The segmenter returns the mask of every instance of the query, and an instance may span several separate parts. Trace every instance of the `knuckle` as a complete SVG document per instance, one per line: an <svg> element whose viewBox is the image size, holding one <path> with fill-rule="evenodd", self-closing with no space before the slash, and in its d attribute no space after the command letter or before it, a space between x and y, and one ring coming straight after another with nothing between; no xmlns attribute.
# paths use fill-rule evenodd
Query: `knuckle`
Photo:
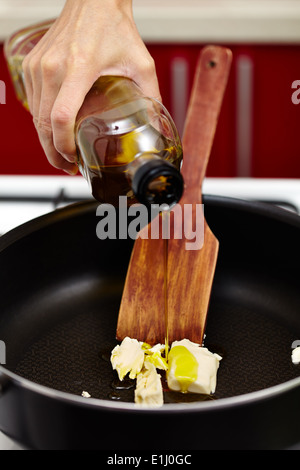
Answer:
<svg viewBox="0 0 300 470"><path fill-rule="evenodd" d="M48 158L49 161L54 168L58 169L62 169L64 161L63 157L55 152L53 152Z"/></svg>
<svg viewBox="0 0 300 470"><path fill-rule="evenodd" d="M56 126L68 126L72 119L72 111L65 105L60 105L59 107L55 107L52 109L51 116L51 122Z"/></svg>
<svg viewBox="0 0 300 470"><path fill-rule="evenodd" d="M153 62L153 63L148 66L148 72L149 76L156 76L156 67L154 61Z"/></svg>
<svg viewBox="0 0 300 470"><path fill-rule="evenodd" d="M30 63L29 55L25 56L22 62L22 67L24 71L27 71L29 68L29 61Z"/></svg>
<svg viewBox="0 0 300 470"><path fill-rule="evenodd" d="M149 77L156 77L156 68L154 60L150 57L143 57L142 59L138 61L138 66L136 66L136 71L137 75L141 77L144 80L149 80Z"/></svg>
<svg viewBox="0 0 300 470"><path fill-rule="evenodd" d="M55 106L52 110L51 115L51 119L53 131L54 141L54 145L57 151L58 152L63 155L72 155L74 152L75 140L73 131L74 127L73 110L65 104L64 105L60 104L59 106Z"/></svg>
<svg viewBox="0 0 300 470"><path fill-rule="evenodd" d="M143 62L142 66L143 66L144 73L148 74L155 73L156 69L155 63L154 59L150 56L148 56Z"/></svg>
<svg viewBox="0 0 300 470"><path fill-rule="evenodd" d="M150 69L155 69L155 62L152 56L149 56L148 59L148 65Z"/></svg>
<svg viewBox="0 0 300 470"><path fill-rule="evenodd" d="M22 64L22 65L24 72L24 73L28 73L32 75L33 76L37 74L40 68L40 62L38 58L34 56L25 57L25 58Z"/></svg>
<svg viewBox="0 0 300 470"><path fill-rule="evenodd" d="M56 59L51 57L52 56L45 55L41 58L40 62L40 66L44 77L47 77L45 78L51 77L56 74L59 68L59 64L58 64Z"/></svg>
<svg viewBox="0 0 300 470"><path fill-rule="evenodd" d="M52 127L50 119L48 118L43 117L39 116L38 118L34 118L33 121L38 133L41 134L51 134L52 132Z"/></svg>

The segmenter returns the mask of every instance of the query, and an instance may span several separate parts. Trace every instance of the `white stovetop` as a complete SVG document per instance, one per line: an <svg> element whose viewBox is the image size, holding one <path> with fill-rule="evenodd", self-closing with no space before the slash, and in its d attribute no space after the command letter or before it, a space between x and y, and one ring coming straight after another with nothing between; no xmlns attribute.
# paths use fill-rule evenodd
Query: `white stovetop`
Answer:
<svg viewBox="0 0 300 470"><path fill-rule="evenodd" d="M175 41L208 43L206 42L231 43L251 42L258 43L272 42L287 43L300 43L300 2L296 0L159 0L133 0L135 20L142 37L145 41L154 42L160 41L165 42ZM0 0L0 42L13 32L32 23L58 16L66 0Z"/></svg>
<svg viewBox="0 0 300 470"><path fill-rule="evenodd" d="M77 201L92 198L87 183L83 177L77 176L13 176L0 176L0 235L23 223L52 211L56 208L66 205L66 203L59 203L54 205L51 201L40 202L22 201L22 198L37 197L51 198L57 201L62 190L67 198ZM202 193L208 194L231 197L249 200L274 201L281 201L296 206L300 212L300 179L266 179L244 178L206 178L203 183ZM4 201L8 197L20 199L17 201Z"/></svg>

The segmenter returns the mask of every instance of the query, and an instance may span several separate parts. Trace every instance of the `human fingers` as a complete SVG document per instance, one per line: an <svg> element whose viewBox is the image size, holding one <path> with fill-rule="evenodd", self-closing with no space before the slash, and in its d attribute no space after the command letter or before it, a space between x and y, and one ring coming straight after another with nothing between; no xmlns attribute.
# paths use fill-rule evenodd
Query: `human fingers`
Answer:
<svg viewBox="0 0 300 470"><path fill-rule="evenodd" d="M38 117L43 79L43 67L44 61L43 56L48 47L51 40L49 37L49 32L47 32L41 39L35 47L23 58L22 65L24 80L26 95L29 109L34 118Z"/></svg>
<svg viewBox="0 0 300 470"><path fill-rule="evenodd" d="M47 38L43 38L38 46L23 60L24 79L26 75L26 82L27 86L26 91L29 108L33 116L33 121L37 131L39 139L48 160L53 166L73 174L77 172L78 168L74 163L76 161L74 148L71 152L66 152L62 155L55 147L54 136L51 116L53 107L60 90L62 82L64 81L65 68L60 66L63 59L62 55L58 54L56 50L53 53L53 48L49 48L49 41L46 41ZM74 133L73 138L74 143Z"/></svg>
<svg viewBox="0 0 300 470"><path fill-rule="evenodd" d="M49 57L46 53L42 59L41 63L42 73L42 89L39 106L38 116L35 120L36 127L42 144L44 140L46 142L43 146L46 150L46 155L51 164L64 170L66 166L61 158L62 157L70 163L75 163L76 159L76 154L74 140L74 129L69 137L71 141L71 149L66 150L56 146L55 130L56 120L55 114L57 109L56 102L61 90L64 86L65 77L62 70L60 71L59 63L56 55ZM52 135L52 140L48 137ZM64 98L62 98L62 102L64 103ZM70 168L68 164L66 168Z"/></svg>
<svg viewBox="0 0 300 470"><path fill-rule="evenodd" d="M39 100L41 92L41 85L39 65L39 61L34 58L34 54L31 53L23 59L22 68L23 70L24 82L28 107L33 117L37 114L36 109L40 108L36 104ZM36 78L38 74L39 78Z"/></svg>
<svg viewBox="0 0 300 470"><path fill-rule="evenodd" d="M82 81L82 77L77 76L74 74L70 78L66 78L62 84L52 109L51 116L51 124L53 132L53 140L56 151L63 155L67 160L72 161L77 157L74 132L76 119L78 113L84 101L86 94L93 85L93 81L86 76L83 84Z"/></svg>
<svg viewBox="0 0 300 470"><path fill-rule="evenodd" d="M55 168L62 170L71 175L75 175L78 171L78 166L74 163L67 161L60 153L56 151L55 147L53 145L53 134L51 130L44 128L43 130L40 130L39 136L42 147L50 164Z"/></svg>
<svg viewBox="0 0 300 470"><path fill-rule="evenodd" d="M74 165L75 157L67 158L59 154L54 145L53 132L51 120L51 112L56 98L60 88L60 83L63 78L56 63L50 60L47 54L41 56L38 54L32 54L31 58L25 66L28 80L29 100L29 108L33 116L33 121L36 128L41 145L50 164L56 168L61 169L71 174L77 173L77 165Z"/></svg>
<svg viewBox="0 0 300 470"><path fill-rule="evenodd" d="M66 158L66 155L62 155L56 150L54 142L54 137L51 119L51 113L57 92L56 87L47 82L43 82L40 104L40 110L37 118L34 118L34 122L39 138L39 139L49 163L54 167L65 171L70 174L77 174L78 168L75 162L75 157L70 157Z"/></svg>

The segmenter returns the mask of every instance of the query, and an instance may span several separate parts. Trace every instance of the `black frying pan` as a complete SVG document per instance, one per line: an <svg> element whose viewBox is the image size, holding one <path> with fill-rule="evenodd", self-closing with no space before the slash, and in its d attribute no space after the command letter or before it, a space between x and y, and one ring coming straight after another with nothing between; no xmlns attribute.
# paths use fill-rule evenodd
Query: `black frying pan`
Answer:
<svg viewBox="0 0 300 470"><path fill-rule="evenodd" d="M0 429L29 448L42 449L177 449L270 449L287 448L300 443L300 367L291 362L291 344L300 338L300 293L299 284L300 252L299 248L300 220L297 215L266 205L204 195L205 215L208 223L220 242L220 251L208 318L205 343L212 350L223 356L218 375L217 391L213 400L177 403L177 396L166 393L166 404L159 410L141 410L133 404L133 390L116 390L113 386L115 375L106 359L115 344L115 330L121 294L132 245L132 240L99 240L96 236L96 203L90 202L71 206L34 220L0 237L0 339L6 343L6 364L0 367L1 394L0 399ZM81 398L82 391L88 391L93 398Z"/></svg>

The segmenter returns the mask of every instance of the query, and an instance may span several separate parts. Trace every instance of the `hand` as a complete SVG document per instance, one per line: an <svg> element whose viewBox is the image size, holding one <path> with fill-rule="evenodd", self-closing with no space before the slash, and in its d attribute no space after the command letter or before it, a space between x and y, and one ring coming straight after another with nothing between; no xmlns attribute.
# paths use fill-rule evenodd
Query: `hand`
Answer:
<svg viewBox="0 0 300 470"><path fill-rule="evenodd" d="M102 75L112 75L125 76L135 81L147 96L161 100L154 62L147 50L138 32L133 19L132 0L67 0L61 14L50 29L23 61L24 76L28 103L41 143L50 164L71 174L77 173L74 127L77 114L87 93L98 78Z"/></svg>

